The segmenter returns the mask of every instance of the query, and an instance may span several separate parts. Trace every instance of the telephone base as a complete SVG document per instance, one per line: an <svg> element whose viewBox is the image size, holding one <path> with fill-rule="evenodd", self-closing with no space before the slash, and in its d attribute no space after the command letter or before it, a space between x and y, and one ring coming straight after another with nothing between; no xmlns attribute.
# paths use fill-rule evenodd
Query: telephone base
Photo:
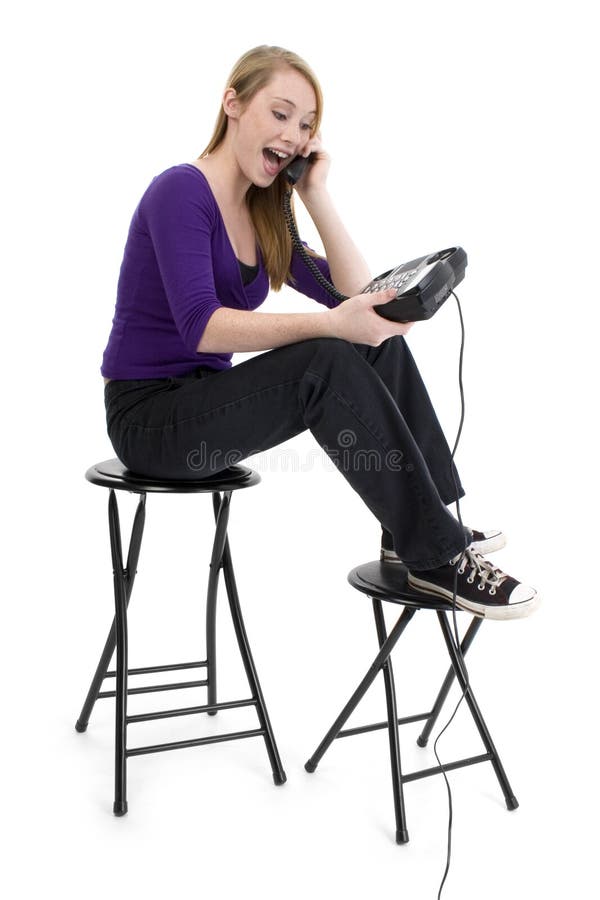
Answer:
<svg viewBox="0 0 600 900"><path fill-rule="evenodd" d="M362 293L373 293L393 288L397 288L397 296L387 303L374 306L374 310L383 317L396 322L408 322L424 320L432 317L464 277L467 261L467 255L461 247L453 247L412 260L382 274L369 283Z"/></svg>

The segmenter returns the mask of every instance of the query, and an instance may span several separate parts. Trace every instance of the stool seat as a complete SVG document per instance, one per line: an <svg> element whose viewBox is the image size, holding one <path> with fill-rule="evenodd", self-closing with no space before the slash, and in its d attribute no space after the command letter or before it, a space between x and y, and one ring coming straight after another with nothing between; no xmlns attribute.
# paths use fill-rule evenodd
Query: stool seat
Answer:
<svg viewBox="0 0 600 900"><path fill-rule="evenodd" d="M91 483L118 490L125 490L135 493L157 492L168 493L198 493L220 491L230 491L257 485L261 480L260 475L255 471L243 465L235 465L201 479L160 479L136 473L129 469L118 459L114 458L100 462L90 467L84 475Z"/></svg>
<svg viewBox="0 0 600 900"><path fill-rule="evenodd" d="M450 611L454 608L452 603L433 595L412 591L407 583L408 570L403 564L395 562L391 563L377 560L359 565L349 572L347 579L351 586L373 598L396 603L416 610L420 608Z"/></svg>

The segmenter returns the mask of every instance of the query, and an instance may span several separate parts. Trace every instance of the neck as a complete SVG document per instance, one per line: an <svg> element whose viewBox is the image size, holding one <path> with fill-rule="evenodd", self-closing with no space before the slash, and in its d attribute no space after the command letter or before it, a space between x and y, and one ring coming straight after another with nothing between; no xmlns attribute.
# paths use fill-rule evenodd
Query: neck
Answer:
<svg viewBox="0 0 600 900"><path fill-rule="evenodd" d="M219 192L220 201L230 209L242 211L246 208L246 194L251 184L240 168L235 156L226 138L219 146L206 157L202 158L203 166L210 175L213 183Z"/></svg>

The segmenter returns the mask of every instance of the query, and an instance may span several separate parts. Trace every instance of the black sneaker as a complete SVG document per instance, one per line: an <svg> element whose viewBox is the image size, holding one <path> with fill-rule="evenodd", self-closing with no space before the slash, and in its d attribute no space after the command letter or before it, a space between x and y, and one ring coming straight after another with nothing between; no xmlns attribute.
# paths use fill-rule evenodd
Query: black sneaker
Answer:
<svg viewBox="0 0 600 900"><path fill-rule="evenodd" d="M452 602L453 596L455 572L458 572L456 606L480 617L503 620L524 617L534 611L540 603L540 598L535 589L521 583L494 566L481 555L469 548L454 558L446 565L429 571L409 571L407 580L410 587L416 591L434 595Z"/></svg>
<svg viewBox="0 0 600 900"><path fill-rule="evenodd" d="M492 529L484 531L480 531L475 529L469 529L473 537L472 543L468 546L470 550L484 555L491 552L499 550L505 547L507 542L505 534L498 529ZM384 562L393 563L401 563L402 561L398 556L390 545L391 541L391 534L388 538L382 531L382 540L380 552L380 560Z"/></svg>

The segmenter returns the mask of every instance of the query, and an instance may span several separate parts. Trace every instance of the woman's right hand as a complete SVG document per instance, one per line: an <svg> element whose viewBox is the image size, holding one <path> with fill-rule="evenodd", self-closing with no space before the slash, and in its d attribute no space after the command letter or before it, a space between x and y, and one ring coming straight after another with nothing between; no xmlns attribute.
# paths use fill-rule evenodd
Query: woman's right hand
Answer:
<svg viewBox="0 0 600 900"><path fill-rule="evenodd" d="M373 308L376 305L387 303L396 296L396 289L389 289L384 291L368 294L362 293L349 298L328 311L332 336L356 343L365 344L376 347L389 338L396 335L405 335L415 323L411 322L404 323L394 322L379 315Z"/></svg>

